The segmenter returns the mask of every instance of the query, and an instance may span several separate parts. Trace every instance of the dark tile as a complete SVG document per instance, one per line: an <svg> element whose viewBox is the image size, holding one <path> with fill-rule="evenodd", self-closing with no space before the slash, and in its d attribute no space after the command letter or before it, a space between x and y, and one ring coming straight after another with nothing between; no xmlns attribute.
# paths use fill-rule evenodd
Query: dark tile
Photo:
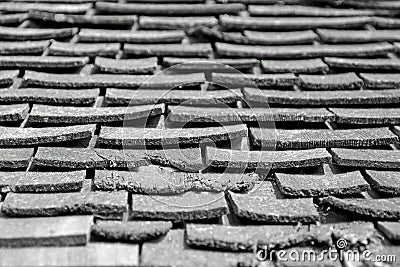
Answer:
<svg viewBox="0 0 400 267"><path fill-rule="evenodd" d="M0 226L3 229L0 234L0 247L15 247L68 246L85 245L88 241L90 234L90 227L94 217L85 215L86 216L66 216L58 217L36 218L0 218Z"/></svg>
<svg viewBox="0 0 400 267"><path fill-rule="evenodd" d="M207 43L197 43L195 44L128 44L124 45L124 53L130 55L146 57L153 56L165 56L188 57L206 57L213 52L211 45Z"/></svg>
<svg viewBox="0 0 400 267"><path fill-rule="evenodd" d="M336 122L340 123L355 124L400 124L400 110L396 108L335 108L330 108L330 111L336 115Z"/></svg>
<svg viewBox="0 0 400 267"><path fill-rule="evenodd" d="M400 59L382 58L365 59L353 58L345 58L329 57L324 58L325 63L331 67L344 69L359 70L400 70Z"/></svg>
<svg viewBox="0 0 400 267"><path fill-rule="evenodd" d="M172 223L167 221L131 221L127 222L98 220L92 227L92 233L97 236L101 237L105 239L112 240L132 242L140 242L147 241L158 238L165 235L172 227Z"/></svg>
<svg viewBox="0 0 400 267"><path fill-rule="evenodd" d="M255 87L290 87L299 84L300 80L295 75L290 73L286 74L252 74L244 75L240 74L222 73L212 73L211 82L218 86L223 86L229 88Z"/></svg>
<svg viewBox="0 0 400 267"><path fill-rule="evenodd" d="M24 28L4 27L0 27L0 39L5 40L35 40L54 39L71 37L79 31L75 28L62 28L58 29L42 28Z"/></svg>
<svg viewBox="0 0 400 267"><path fill-rule="evenodd" d="M339 165L356 167L379 168L400 168L400 155L399 151L389 150L360 149L348 149L334 148L330 151L332 151L333 158L335 163Z"/></svg>

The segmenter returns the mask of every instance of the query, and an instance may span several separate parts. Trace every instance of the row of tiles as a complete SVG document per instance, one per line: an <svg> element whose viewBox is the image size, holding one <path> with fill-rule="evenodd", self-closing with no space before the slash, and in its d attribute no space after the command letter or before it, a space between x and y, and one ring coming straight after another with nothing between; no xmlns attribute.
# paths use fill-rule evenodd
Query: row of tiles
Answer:
<svg viewBox="0 0 400 267"><path fill-rule="evenodd" d="M237 123L235 124L246 123L286 122L321 123L327 121L348 124L400 124L400 109L396 108L329 108L329 110L322 108L249 108L240 109L225 107L211 107L169 106L168 113L165 113L165 108L163 104L120 107L75 107L40 105L35 105L30 109L29 104L17 104L13 105L4 105L0 106L0 122L17 122L26 119L28 123L41 124L81 124L100 123L123 122L127 126L132 126L136 124L130 120L151 119L157 115L167 114L165 122L175 128L174 124L197 123L208 123L217 122L222 124Z"/></svg>

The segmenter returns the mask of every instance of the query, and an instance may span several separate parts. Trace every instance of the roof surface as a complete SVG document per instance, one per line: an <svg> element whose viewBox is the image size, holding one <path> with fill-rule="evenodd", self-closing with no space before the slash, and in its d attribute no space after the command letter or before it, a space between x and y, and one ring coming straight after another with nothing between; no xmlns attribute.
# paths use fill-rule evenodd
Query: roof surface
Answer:
<svg viewBox="0 0 400 267"><path fill-rule="evenodd" d="M399 150L400 122L400 1L390 0L310 0L132 0L122 1L70 0L18 0L0 2L0 266L342 266L400 266L400 154ZM340 257L350 252L360 257Z"/></svg>

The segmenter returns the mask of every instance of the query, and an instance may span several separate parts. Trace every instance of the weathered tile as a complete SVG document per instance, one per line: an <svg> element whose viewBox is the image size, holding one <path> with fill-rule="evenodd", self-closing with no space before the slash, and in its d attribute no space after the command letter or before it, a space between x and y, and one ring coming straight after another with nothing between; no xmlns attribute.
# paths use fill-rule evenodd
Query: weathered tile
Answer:
<svg viewBox="0 0 400 267"><path fill-rule="evenodd" d="M400 174L399 172L391 171L383 171L365 170L366 174L365 176L366 180L370 183L372 188L376 190L385 194L396 195L400 195L400 186L398 186L400 179Z"/></svg>
<svg viewBox="0 0 400 267"><path fill-rule="evenodd" d="M241 99L240 92L236 91L228 90L203 91L199 90L142 90L135 91L131 90L111 89L107 89L105 100L109 105L138 105L162 103L180 105L178 104L187 105L202 105L206 106L208 105L231 104L236 102Z"/></svg>
<svg viewBox="0 0 400 267"><path fill-rule="evenodd" d="M12 13L10 14L3 14L0 19L0 25L18 24L24 21L28 18L28 15L25 13Z"/></svg>
<svg viewBox="0 0 400 267"><path fill-rule="evenodd" d="M126 222L114 221L109 221L99 220L92 226L92 233L97 236L110 240L118 240L132 242L141 242L150 240L158 238L168 233L168 232L172 227L172 223L167 221L130 221Z"/></svg>
<svg viewBox="0 0 400 267"><path fill-rule="evenodd" d="M288 17L251 17L229 16L222 16L220 19L220 24L224 29L235 30L242 30L246 29L257 30L291 30L302 29L329 28L352 28L362 26L371 21L369 17L332 17L328 18L322 17L309 18L305 17L299 17L295 19Z"/></svg>
<svg viewBox="0 0 400 267"><path fill-rule="evenodd" d="M18 77L19 71L17 70L4 70L0 71L0 84L6 84L4 85L12 84L14 79ZM1 56L0 58L2 58Z"/></svg>
<svg viewBox="0 0 400 267"><path fill-rule="evenodd" d="M108 168L134 168L148 165L149 163L147 157L146 159L145 151L137 150L124 149L122 150L108 149L94 148L94 152L105 161L105 166Z"/></svg>
<svg viewBox="0 0 400 267"><path fill-rule="evenodd" d="M15 267L30 266L48 266L55 267L60 265L69 267L78 266L137 266L139 263L139 246L130 244L93 242L88 244L87 246L63 247L42 247L16 248L4 249L0 250L0 264L4 266Z"/></svg>
<svg viewBox="0 0 400 267"><path fill-rule="evenodd" d="M139 21L139 25L140 29L155 30L170 30L192 28L198 26L214 27L218 25L218 20L214 17L209 16L199 17L180 17L162 16L164 17L158 16L140 16Z"/></svg>
<svg viewBox="0 0 400 267"><path fill-rule="evenodd" d="M16 104L12 105L1 105L0 108L0 121L4 122L9 121L19 121L24 120L27 115L29 111L29 105L27 104Z"/></svg>
<svg viewBox="0 0 400 267"><path fill-rule="evenodd" d="M161 105L148 105L140 106L118 107L102 107L98 108L88 107L63 107L39 105L34 105L29 115L28 122L44 124L48 123L55 124L78 124L101 123L113 122L145 118L162 114L164 107Z"/></svg>
<svg viewBox="0 0 400 267"><path fill-rule="evenodd" d="M96 9L102 12L122 14L129 14L152 15L167 15L171 16L176 15L181 15L185 16L190 15L196 16L197 15L208 15L231 14L235 14L240 11L245 10L245 5L237 3L231 4L181 4L177 5L173 4L147 4L135 3L111 3L101 2L96 4Z"/></svg>
<svg viewBox="0 0 400 267"><path fill-rule="evenodd" d="M377 228L387 236L390 240L395 241L399 241L400 239L400 223L398 222L388 222L380 221L378 222L377 223Z"/></svg>
<svg viewBox="0 0 400 267"><path fill-rule="evenodd" d="M14 181L10 185L13 192L37 193L48 192L60 192L79 191L82 189L84 178L85 180L86 174L84 171L73 171L71 172L21 172L14 176ZM3 175L7 175L4 172Z"/></svg>
<svg viewBox="0 0 400 267"><path fill-rule="evenodd" d="M302 197L311 197L333 195L348 195L360 193L370 189L369 184L364 179L360 172L350 172L338 174L312 175L302 175L279 173L275 173L277 180L277 185L282 193L289 196Z"/></svg>
<svg viewBox="0 0 400 267"><path fill-rule="evenodd" d="M198 70L207 71L215 71L232 70L232 68L241 70L245 70L250 69L258 64L259 60L248 58L250 59L230 58L232 59L226 58L209 59L201 58L193 58L171 57L164 57L162 64L165 66L169 67L173 66L172 70L183 71L194 71Z"/></svg>
<svg viewBox="0 0 400 267"><path fill-rule="evenodd" d="M323 122L327 120L335 120L335 115L324 109L285 108L246 108L240 109L232 108L196 107L179 106L175 107L170 107L170 112L168 115L167 120L173 122L214 122L216 121L220 123L227 122L237 122L241 123L252 122L272 122L270 121L279 122Z"/></svg>
<svg viewBox="0 0 400 267"><path fill-rule="evenodd" d="M3 168L22 169L27 168L27 167L29 163L30 159L34 152L34 148L15 148L11 149L0 149L0 168L5 169Z"/></svg>
<svg viewBox="0 0 400 267"><path fill-rule="evenodd" d="M325 62L318 58L316 59L294 60L265 60L261 61L262 70L266 73L315 73L327 71L329 70L328 65L324 63Z"/></svg>
<svg viewBox="0 0 400 267"><path fill-rule="evenodd" d="M330 111L336 115L336 122L340 123L357 124L400 124L400 109L396 108L330 108Z"/></svg>
<svg viewBox="0 0 400 267"><path fill-rule="evenodd" d="M125 190L132 193L153 194L174 194L181 193L192 190L199 191L221 192L226 190L239 191L244 191L252 188L258 178L256 175L227 173L191 173L181 172L174 169L151 165L139 168L138 170L122 171L116 171L100 170L96 172L93 184L96 190L105 190L109 191L118 190Z"/></svg>
<svg viewBox="0 0 400 267"><path fill-rule="evenodd" d="M285 151L244 151L221 149L217 149L209 147L207 148L208 164L214 167L221 167L237 169L270 169L293 168L297 168L311 166L317 166L322 164L331 162L331 155L324 149L297 150Z"/></svg>
<svg viewBox="0 0 400 267"><path fill-rule="evenodd" d="M92 133L94 129L94 125L81 125L77 126L58 127L40 128L28 128L6 127L0 127L0 146L16 146L33 145L55 143L74 140L79 140L91 137Z"/></svg>
<svg viewBox="0 0 400 267"><path fill-rule="evenodd" d="M238 217L255 221L274 223L295 223L299 222L306 223L311 223L319 220L319 216L316 207L314 206L312 198L290 199L292 198L278 198L271 182L261 182L260 184L255 186L253 190L246 194L241 194L229 192L228 196L232 205L233 211Z"/></svg>
<svg viewBox="0 0 400 267"><path fill-rule="evenodd" d="M103 72L113 73L130 74L147 74L152 73L156 70L157 66L157 57L138 59L126 59L118 60L100 57L96 57L95 61L95 65Z"/></svg>
<svg viewBox="0 0 400 267"><path fill-rule="evenodd" d="M85 203L85 196L79 192L73 192L69 193L44 193L40 194L30 193L8 193L0 210L5 214L9 216L52 216L73 214L77 214L81 213Z"/></svg>
<svg viewBox="0 0 400 267"><path fill-rule="evenodd" d="M321 203L334 207L342 211L350 212L354 214L363 215L376 219L400 219L400 210L399 208L400 198L385 198L381 199L363 198L349 198L341 199L333 196L329 196L322 199Z"/></svg>
<svg viewBox="0 0 400 267"><path fill-rule="evenodd" d="M388 43L381 43L361 44L356 46L347 44L329 45L325 44L317 46L312 45L280 46L254 46L220 43L215 43L217 55L229 57L238 57L266 59L286 59L309 58L323 57L327 56L348 57L362 57L384 55L395 50L395 46Z"/></svg>
<svg viewBox="0 0 400 267"><path fill-rule="evenodd" d="M171 128L164 129L150 128L142 129L138 128L103 127L97 142L98 145L113 146L123 146L166 145L189 144L199 144L200 140L209 139L215 142L216 141L229 140L247 136L247 128L242 125L232 125L234 126L199 128L187 128L183 129Z"/></svg>
<svg viewBox="0 0 400 267"><path fill-rule="evenodd" d="M344 69L361 70L400 70L400 59L382 58L365 59L363 58L345 58L329 57L324 58L325 63L332 67Z"/></svg>
<svg viewBox="0 0 400 267"><path fill-rule="evenodd" d="M76 4L69 4L39 3L41 2L35 3L29 3L7 2L2 2L0 5L0 10L10 12L27 12L31 10L45 11L50 12L54 12L70 14L79 14L84 13L89 10L92 6L88 3Z"/></svg>
<svg viewBox="0 0 400 267"><path fill-rule="evenodd" d="M206 43L198 43L194 44L128 44L124 45L124 53L131 55L144 57L155 56L166 56L189 57L206 57L212 53L212 48L210 44Z"/></svg>
<svg viewBox="0 0 400 267"><path fill-rule="evenodd" d="M244 98L249 101L261 103L289 105L312 106L322 106L353 105L371 105L394 104L400 103L400 90L373 90L351 91L325 91L305 92L274 90L266 90L260 93L260 90L252 88L244 88L243 91Z"/></svg>
<svg viewBox="0 0 400 267"><path fill-rule="evenodd" d="M198 86L206 81L203 73L199 73L163 76L165 75L159 75L154 77L151 75L128 75L106 74L83 75L77 74L56 74L30 71L26 71L23 79L26 84L30 85L63 88L79 88L102 87L110 87L136 89L138 88L163 89L171 89L179 86L184 87Z"/></svg>
<svg viewBox="0 0 400 267"><path fill-rule="evenodd" d="M358 167L377 168L400 168L400 152L393 150L386 150L364 149L352 149L336 148L332 148L331 150L334 161L338 165Z"/></svg>
<svg viewBox="0 0 400 267"><path fill-rule="evenodd" d="M185 240L184 231L179 229L177 230L172 230L160 241L156 243L154 242L145 242L142 248L141 259L142 265L147 266L196 266L202 266L206 267L217 266L225 267L232 266L255 266L258 264L253 253L237 253L212 251L191 249L184 246Z"/></svg>
<svg viewBox="0 0 400 267"><path fill-rule="evenodd" d="M119 30L90 29L81 29L78 35L80 41L89 42L114 42L137 43L180 43L185 36L184 31L180 30L172 31L141 31Z"/></svg>
<svg viewBox="0 0 400 267"><path fill-rule="evenodd" d="M318 36L311 30L304 31L300 31L280 32L270 32L248 31L243 31L246 38L244 43L266 45L278 45L301 44L310 44L314 41L318 40Z"/></svg>
<svg viewBox="0 0 400 267"><path fill-rule="evenodd" d="M218 218L228 213L228 207L224 197L224 193L218 193L202 192L198 193L192 192L188 192L178 195L168 195L164 196L158 195L146 195L132 194L132 206L130 212L130 217L134 218L149 219L157 219L179 221L185 221L200 220Z"/></svg>
<svg viewBox="0 0 400 267"><path fill-rule="evenodd" d="M90 236L90 232L91 224L93 220L92 216L85 215L83 216L66 216L58 217L36 218L0 218L0 226L3 229L0 234L0 247L19 247L52 246L69 246L84 245L87 243Z"/></svg>
<svg viewBox="0 0 400 267"><path fill-rule="evenodd" d="M70 37L77 33L79 29L73 28L61 28L57 29L43 28L26 28L4 27L0 27L0 39L5 40L35 40L54 39Z"/></svg>
<svg viewBox="0 0 400 267"><path fill-rule="evenodd" d="M299 84L299 78L294 75L290 73L286 74L252 74L244 75L240 74L222 73L212 73L211 78L211 82L218 86L223 86L229 88L255 87L290 87Z"/></svg>
<svg viewBox="0 0 400 267"><path fill-rule="evenodd" d="M59 105L89 105L94 103L99 93L99 89L93 89L71 90L73 89L64 90L49 88L50 89L38 88L23 88L18 90L6 89L0 89L0 102L5 103L27 103L25 102Z"/></svg>
<svg viewBox="0 0 400 267"><path fill-rule="evenodd" d="M42 11L30 10L29 13L29 19L36 21L40 21L47 22L63 24L70 24L74 26L80 25L89 26L87 25L100 26L132 26L135 22L136 19L135 16L129 15L89 15L91 16L71 14L59 13L46 12Z"/></svg>
<svg viewBox="0 0 400 267"><path fill-rule="evenodd" d="M0 44L0 54L2 55L23 54L38 54L42 53L49 44L49 43L48 39L44 41L37 41L17 42L1 41Z"/></svg>
<svg viewBox="0 0 400 267"><path fill-rule="evenodd" d="M151 150L146 150L145 155L151 162L159 164L173 167L181 171L189 172L193 172L195 173L203 169L202 159L201 154L200 148L184 148L180 149L173 149Z"/></svg>
<svg viewBox="0 0 400 267"><path fill-rule="evenodd" d="M87 197L86 195L83 211L87 213L93 214L98 217L103 218L121 219L123 217L123 213L126 213L128 210L128 192L121 191L111 192L91 191Z"/></svg>
<svg viewBox="0 0 400 267"><path fill-rule="evenodd" d="M354 73L340 73L342 74L318 75L300 75L299 77L301 82L300 86L304 89L313 90L354 90L359 89L363 86L363 81Z"/></svg>
<svg viewBox="0 0 400 267"><path fill-rule="evenodd" d="M0 67L15 68L33 68L37 69L44 68L50 69L51 68L76 68L81 67L89 62L89 58L85 57L71 57L49 56L44 57L40 56L0 56Z"/></svg>
<svg viewBox="0 0 400 267"><path fill-rule="evenodd" d="M339 147L363 147L385 145L394 144L400 142L397 136L387 128L370 128L348 129L331 131L333 130L318 129L288 130L283 130L279 129L275 131L269 129L255 128L250 128L252 143L257 146L268 147L276 146L277 148L290 149L298 148Z"/></svg>
<svg viewBox="0 0 400 267"><path fill-rule="evenodd" d="M116 43L95 43L97 44L77 43L73 44L66 42L61 42L53 41L49 48L49 54L59 56L88 56L92 57L99 56L115 56L120 49L120 44Z"/></svg>
<svg viewBox="0 0 400 267"><path fill-rule="evenodd" d="M372 31L366 30L344 30L322 29L318 29L317 33L321 38L324 43L359 43L378 42L382 42L386 41L391 42L396 41L400 41L400 39L398 36L400 32L399 30L376 30Z"/></svg>
<svg viewBox="0 0 400 267"><path fill-rule="evenodd" d="M365 84L367 88L388 89L397 89L400 85L400 79L398 74L388 73L360 73L360 77L363 79Z"/></svg>

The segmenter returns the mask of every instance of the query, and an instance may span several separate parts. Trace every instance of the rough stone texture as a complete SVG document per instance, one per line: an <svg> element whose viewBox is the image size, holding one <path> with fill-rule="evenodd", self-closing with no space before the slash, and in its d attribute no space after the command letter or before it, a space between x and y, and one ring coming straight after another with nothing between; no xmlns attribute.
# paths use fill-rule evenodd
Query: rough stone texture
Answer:
<svg viewBox="0 0 400 267"><path fill-rule="evenodd" d="M144 88L159 89L171 89L175 87L198 86L206 81L203 73L198 73L182 75L170 76L159 75L154 77L150 75L126 75L104 74L87 75L85 76L78 74L54 74L30 71L26 71L24 78L24 82L29 85L64 88L79 88L102 87L131 88L130 89Z"/></svg>
<svg viewBox="0 0 400 267"><path fill-rule="evenodd" d="M399 208L400 198L387 198L379 199L351 198L341 199L333 196L329 196L322 199L321 202L328 205L332 206L340 210L350 212L354 214L363 215L376 219L400 219L400 210Z"/></svg>
<svg viewBox="0 0 400 267"><path fill-rule="evenodd" d="M112 25L117 26L129 26L135 24L135 16L125 15L114 16L110 15L90 15L92 16L70 14L45 12L41 11L29 10L29 19L36 21L39 21L64 24L79 25L108 26Z"/></svg>
<svg viewBox="0 0 400 267"><path fill-rule="evenodd" d="M132 194L132 206L130 212L130 217L134 219L156 219L178 221L182 221L203 220L207 219L218 218L228 213L228 207L224 197L224 193L218 193L202 192L198 193L192 192L187 192L183 194L163 196L159 195L146 195Z"/></svg>
<svg viewBox="0 0 400 267"><path fill-rule="evenodd" d="M398 143L399 141L398 137L391 132L388 128L366 128L354 129L334 130L336 131L322 129L318 130L281 130L279 129L275 131L266 129L256 128L250 128L251 135L253 144L257 146L268 147L276 146L278 148L290 149L299 148L338 147L362 147L384 145Z"/></svg>
<svg viewBox="0 0 400 267"><path fill-rule="evenodd" d="M297 175L281 173L276 173L277 185L282 193L289 196L302 197L311 197L333 195L350 195L359 193L370 189L369 184L364 179L360 172L350 172L339 174L313 175Z"/></svg>
<svg viewBox="0 0 400 267"><path fill-rule="evenodd" d="M96 98L99 93L99 89L92 89L74 90L70 89L66 90L53 89L31 88L23 88L18 90L6 89L0 89L0 102L5 103L27 103L25 102L59 105L89 105L95 103Z"/></svg>
<svg viewBox="0 0 400 267"><path fill-rule="evenodd" d="M44 68L77 68L83 66L89 62L89 58L85 57L70 57L48 56L44 57L40 56L0 56L0 67L15 68L33 68L37 69Z"/></svg>
<svg viewBox="0 0 400 267"><path fill-rule="evenodd" d="M267 245L269 249L281 249L292 246L297 245L313 244L318 245L323 244L328 245L332 243L329 231L324 234L322 232L322 227L314 227L309 230L307 226L297 229L293 226L283 225L253 226L233 226L213 225L191 224L187 224L186 229L186 242L189 246L197 248L235 251L252 251L257 248L262 248Z"/></svg>
<svg viewBox="0 0 400 267"><path fill-rule="evenodd" d="M319 108L314 109L298 108L245 108L241 109L224 107L225 108L201 107L193 107L179 106L177 107L170 107L170 112L168 115L167 120L173 122L180 122L184 123L189 122L220 122L218 123L233 122L243 123L252 122L323 122L327 120L335 121L335 115L325 109Z"/></svg>
<svg viewBox="0 0 400 267"><path fill-rule="evenodd" d="M330 108L330 111L336 115L336 122L340 123L357 124L400 124L400 110L396 108L362 108L358 109L348 108Z"/></svg>
<svg viewBox="0 0 400 267"><path fill-rule="evenodd" d="M134 146L140 146L151 145L155 146L166 145L191 144L198 144L203 140L207 139L216 142L216 141L229 140L247 136L247 128L242 125L235 125L231 126L219 127L177 129L171 128L164 129L148 128L144 129L136 128L102 127L98 141L98 145L113 146L123 146L127 147Z"/></svg>
<svg viewBox="0 0 400 267"><path fill-rule="evenodd" d="M399 172L391 171L382 171L366 170L366 177L365 175L366 180L370 183L372 188L376 190L385 194L396 195L400 195L400 188L399 184L400 178L400 174Z"/></svg>
<svg viewBox="0 0 400 267"><path fill-rule="evenodd" d="M197 26L202 26L213 27L218 25L218 20L214 17L209 16L201 17L171 17L165 16L161 17L151 16L152 17L146 16L140 16L139 21L139 26L141 29L154 30L169 30L184 29L191 28Z"/></svg>
<svg viewBox="0 0 400 267"><path fill-rule="evenodd" d="M180 172L174 169L166 167L161 167L152 165L139 168L138 170L124 171L116 171L100 170L96 172L93 185L98 190L106 190L110 191L117 190L125 190L132 193L153 194L173 194L182 193L188 191L204 191L219 192L227 190L238 191L245 191L251 189L258 179L258 175L223 173L225 174L215 173L192 173Z"/></svg>
<svg viewBox="0 0 400 267"><path fill-rule="evenodd" d="M3 178L10 180L8 184L13 192L30 192L34 193L51 192L62 192L77 191L81 190L86 174L82 171L74 171L70 172L29 172L3 173L2 174L3 177L0 180ZM12 177L7 177L9 175Z"/></svg>
<svg viewBox="0 0 400 267"><path fill-rule="evenodd" d="M358 27L368 23L370 19L367 17L339 17L323 18L325 17L317 18L299 17L295 19L288 17L284 17L280 18L276 17L267 17L263 18L253 17L226 16L222 16L220 20L221 27L227 30L243 30L247 29L252 30L288 30L324 28L349 28Z"/></svg>
<svg viewBox="0 0 400 267"><path fill-rule="evenodd" d="M90 227L94 217L85 215L86 216L68 216L58 217L36 218L8 218L4 217L0 218L0 226L2 230L0 234L0 247L23 247L46 246L67 246L86 245L89 239L90 233Z"/></svg>
<svg viewBox="0 0 400 267"><path fill-rule="evenodd" d="M80 41L89 42L113 42L136 43L180 43L184 37L184 31L179 30L173 31L141 31L119 30L90 29L81 29L78 36Z"/></svg>
<svg viewBox="0 0 400 267"><path fill-rule="evenodd" d="M157 59L156 57L140 59L134 59L118 60L100 57L96 57L95 61L95 65L103 72L111 73L132 74L147 74L152 73L156 70L157 66Z"/></svg>
<svg viewBox="0 0 400 267"><path fill-rule="evenodd" d="M253 188L254 189L247 194L240 194L229 192L228 196L230 201L231 201L233 212L239 217L255 221L259 221L273 223L296 223L300 222L305 223L311 223L319 220L319 215L313 203L312 198L292 199L279 198L271 182L261 182Z"/></svg>
<svg viewBox="0 0 400 267"><path fill-rule="evenodd" d="M28 121L34 123L47 124L45 123L56 124L83 124L96 123L121 122L128 120L147 118L151 116L160 115L164 109L163 105L148 105L140 106L118 107L102 107L98 108L88 107L62 107L39 105L34 105L29 116Z"/></svg>
<svg viewBox="0 0 400 267"><path fill-rule="evenodd" d="M289 87L295 85L299 83L299 79L293 74L252 74L244 75L240 74L222 73L212 73L211 82L216 86L223 86L227 88L257 87Z"/></svg>
<svg viewBox="0 0 400 267"><path fill-rule="evenodd" d="M232 44L222 43L216 43L217 54L221 56L234 57L254 57L260 59L283 59L306 58L323 57L327 56L348 57L360 57L384 55L395 50L395 46L388 43L377 43L353 45L346 44L334 45L323 45L315 46L311 45L281 46L252 46Z"/></svg>
<svg viewBox="0 0 400 267"><path fill-rule="evenodd" d="M202 159L201 152L200 148L189 148L185 149L174 149L152 150L146 150L145 154L151 162L159 164L173 167L181 171L189 172L193 172L195 173L203 169Z"/></svg>
<svg viewBox="0 0 400 267"><path fill-rule="evenodd" d="M400 154L398 151L388 150L361 149L350 149L332 148L331 152L335 163L339 165L358 167L377 168L400 168Z"/></svg>
<svg viewBox="0 0 400 267"><path fill-rule="evenodd" d="M166 56L189 57L206 57L212 52L212 48L210 44L206 43L199 43L195 44L126 44L124 47L124 52L131 55L138 56L148 56L146 57L155 56Z"/></svg>
<svg viewBox="0 0 400 267"><path fill-rule="evenodd" d="M92 233L97 236L110 240L117 240L132 242L143 242L158 238L165 235L172 227L172 223L167 221L131 221L127 222L111 221L107 221L99 220L93 225L92 229Z"/></svg>
<svg viewBox="0 0 400 267"><path fill-rule="evenodd" d="M37 152L33 161L33 164L39 166L62 168L82 169L89 168L117 168L136 167L148 165L148 162L145 158L144 153L140 151L124 149L125 150L100 149L80 148L46 147L40 147Z"/></svg>
<svg viewBox="0 0 400 267"><path fill-rule="evenodd" d="M375 59L377 58L371 59L345 58L327 57L324 60L326 64L327 64L331 67L339 68L343 69L362 70L400 70L400 59L383 58Z"/></svg>
<svg viewBox="0 0 400 267"><path fill-rule="evenodd" d="M373 31L363 30L362 31L358 30L342 30L322 29L318 29L317 33L325 43L360 43L377 42L381 42L388 41L386 42L400 41L400 39L398 36L400 32L399 30L377 30Z"/></svg>
<svg viewBox="0 0 400 267"><path fill-rule="evenodd" d="M290 105L309 106L326 106L349 105L365 105L400 104L400 90L374 90L352 91L323 91L303 92L291 91L271 90L260 92L260 90L252 88L243 88L243 97L248 101L265 104L265 103L272 104Z"/></svg>
<svg viewBox="0 0 400 267"><path fill-rule="evenodd" d="M115 56L120 49L120 44L116 43L103 43L89 44L83 43L73 44L65 42L58 42L54 41L49 48L49 54L59 56L88 56L92 57L99 56Z"/></svg>
<svg viewBox="0 0 400 267"><path fill-rule="evenodd" d="M4 122L13 121L20 121L24 120L28 113L29 109L29 105L27 104L17 104L13 105L1 105L0 108L0 121Z"/></svg>
<svg viewBox="0 0 400 267"><path fill-rule="evenodd" d="M395 241L400 241L400 223L398 222L387 222L379 221L381 222L377 222L377 228L387 236L390 240Z"/></svg>
<svg viewBox="0 0 400 267"><path fill-rule="evenodd" d="M397 74L385 73L360 73L360 77L363 79L365 84L367 88L386 89L395 89L399 87L400 85L400 79Z"/></svg>
<svg viewBox="0 0 400 267"><path fill-rule="evenodd" d="M265 60L261 61L261 65L264 72L269 73L317 73L321 72L328 71L328 65L324 63L325 62L318 58L316 59L294 60Z"/></svg>
<svg viewBox="0 0 400 267"><path fill-rule="evenodd" d="M70 37L78 32L78 28L67 28L53 29L47 28L43 29L37 28L23 28L5 27L1 26L0 29L0 39L5 40L35 40L54 39Z"/></svg>
<svg viewBox="0 0 400 267"><path fill-rule="evenodd" d="M97 217L108 219L121 219L124 213L128 212L128 193L123 191L111 192L107 192L93 191L89 193L89 195L85 196L85 201L83 209L83 212L93 214Z"/></svg>
<svg viewBox="0 0 400 267"><path fill-rule="evenodd" d="M319 75L300 75L299 77L301 82L301 86L303 89L314 90L351 90L360 89L364 82L354 73L345 73L343 74Z"/></svg>
<svg viewBox="0 0 400 267"><path fill-rule="evenodd" d="M37 41L19 42L15 42L1 41L0 44L0 54L2 55L23 54L35 54L42 53L49 44L49 41L45 40L47 41Z"/></svg>
<svg viewBox="0 0 400 267"><path fill-rule="evenodd" d="M293 168L297 168L311 166L317 166L322 164L331 162L331 155L324 149L297 150L287 151L240 151L221 149L217 149L209 147L207 148L208 160L208 165L215 167L224 167L236 169L270 169Z"/></svg>
<svg viewBox="0 0 400 267"><path fill-rule="evenodd" d="M46 144L64 142L64 141L79 140L91 137L94 125L82 125L78 126L57 127L45 128L22 128L0 127L0 146L20 146L29 145Z"/></svg>
<svg viewBox="0 0 400 267"><path fill-rule="evenodd" d="M236 102L241 99L240 92L229 90L208 91L194 90L139 90L139 91L115 89L107 89L105 100L109 105L138 105L162 103L180 105L201 105L205 106L210 105L231 104Z"/></svg>
<svg viewBox="0 0 400 267"><path fill-rule="evenodd" d="M181 4L177 5L173 4L154 4L128 3L110 3L102 2L96 4L96 9L102 12L122 14L154 15L168 15L172 16L181 15L190 15L194 16L199 15L208 15L231 14L235 14L240 11L245 10L245 5L237 3L229 4Z"/></svg>
<svg viewBox="0 0 400 267"><path fill-rule="evenodd" d="M40 247L18 248L4 249L0 250L1 265L8 266L22 267L41 266L55 267L60 265L69 267L82 266L130 266L139 264L139 246L130 244L120 244L110 243L94 242L89 244L86 246L64 247Z"/></svg>
<svg viewBox="0 0 400 267"><path fill-rule="evenodd" d="M27 167L29 163L30 159L34 152L34 148L15 148L11 149L0 149L0 168L3 169L11 168L12 169L22 169Z"/></svg>

